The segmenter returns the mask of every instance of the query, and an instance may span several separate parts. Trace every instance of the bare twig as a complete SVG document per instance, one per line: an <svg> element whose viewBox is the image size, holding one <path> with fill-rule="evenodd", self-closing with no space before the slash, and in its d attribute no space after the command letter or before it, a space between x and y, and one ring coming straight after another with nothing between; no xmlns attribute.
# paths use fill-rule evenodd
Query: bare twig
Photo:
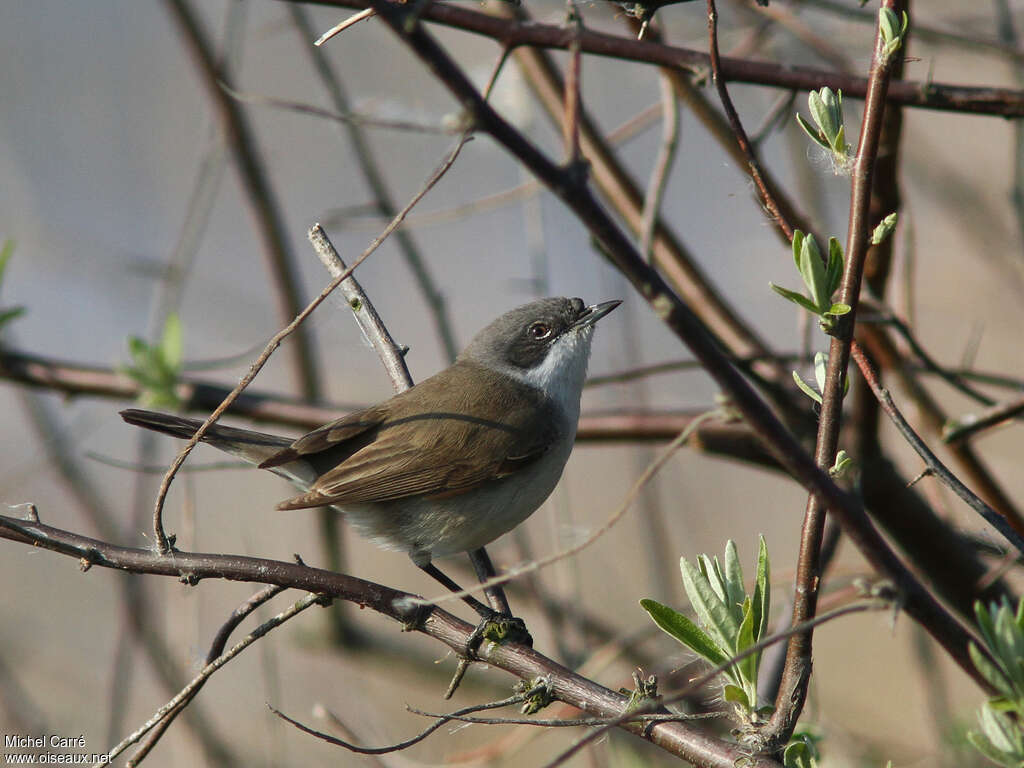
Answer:
<svg viewBox="0 0 1024 768"><path fill-rule="evenodd" d="M966 415L949 424L943 429L942 438L945 443L953 443L964 440L992 427L1014 418L1019 418L1024 411L1024 396L1002 403L998 403L980 413Z"/></svg>
<svg viewBox="0 0 1024 768"><path fill-rule="evenodd" d="M330 29L314 41L314 46L321 46L339 33L361 21L371 18L375 13L372 8L367 8L350 16Z"/></svg>
<svg viewBox="0 0 1024 768"><path fill-rule="evenodd" d="M1024 555L1024 537L1013 528L1006 519L966 487L933 453L910 426L896 407L888 391L882 387L873 368L859 345L854 341L852 355L865 379L880 402L883 409L903 436L931 470L934 475L1005 537L1020 553Z"/></svg>
<svg viewBox="0 0 1024 768"><path fill-rule="evenodd" d="M243 183L254 221L263 242L264 251L271 274L281 321L296 316L301 306L297 269L288 242L287 231L275 191L260 158L255 139L248 121L236 102L220 86L221 82L230 84L230 78L222 63L218 61L207 35L187 0L165 0L165 4L176 23L200 72L204 86L213 103ZM293 359L300 389L307 398L314 400L319 396L319 372L308 333L303 330L296 336L290 354ZM158 534L158 544L162 550L166 543Z"/></svg>
<svg viewBox="0 0 1024 768"><path fill-rule="evenodd" d="M413 387L413 381L400 347L394 340L371 302L356 279L350 275L341 282L340 288L363 333L377 352L386 371L391 379L396 392L400 392ZM346 266L320 224L316 224L309 230L308 237L317 255L333 277L337 277L345 272Z"/></svg>
<svg viewBox="0 0 1024 768"><path fill-rule="evenodd" d="M302 611L324 600L320 595L308 594L286 610L261 625L226 652L217 657L214 661L207 663L195 678L173 698L160 708L144 723L135 731L109 750L106 757L108 761L95 763L93 768L108 765L110 761L139 740L169 714L175 711L181 703L192 697L197 689L203 686L208 678L254 642Z"/></svg>
<svg viewBox="0 0 1024 768"><path fill-rule="evenodd" d="M659 79L662 104L662 140L644 199L644 206L641 220L640 251L649 262L653 257L653 248L655 225L678 146L679 132L679 99L671 80L664 72Z"/></svg>
<svg viewBox="0 0 1024 768"><path fill-rule="evenodd" d="M239 624L256 609L284 590L284 588L276 585L271 585L259 591L235 609L216 634L205 659L207 665L213 664L223 652L230 635ZM137 766L149 753L176 718L193 700L206 680L193 687L188 695L180 699L175 707L168 711L165 715L150 731L142 745L125 764L130 767Z"/></svg>
<svg viewBox="0 0 1024 768"><path fill-rule="evenodd" d="M717 11L713 0L707 0L709 43L709 56L713 82L716 88L733 133L745 157L749 173L758 191L766 209L774 219L788 240L792 240L793 230L790 221L783 213L773 195L765 183L759 163L729 95L722 72L722 63L718 48L717 27Z"/></svg>

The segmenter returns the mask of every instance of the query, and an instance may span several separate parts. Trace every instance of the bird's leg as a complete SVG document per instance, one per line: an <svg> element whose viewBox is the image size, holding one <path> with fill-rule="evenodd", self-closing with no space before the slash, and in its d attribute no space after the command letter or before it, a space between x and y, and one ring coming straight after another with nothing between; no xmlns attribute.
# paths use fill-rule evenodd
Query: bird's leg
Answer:
<svg viewBox="0 0 1024 768"><path fill-rule="evenodd" d="M466 656L473 658L483 639L490 639L497 642L508 640L532 647L532 640L522 620L511 615L507 599L500 587L486 587L485 591L490 607L470 595L465 596L461 599L474 610L482 619L468 639L466 646ZM482 582L495 575L494 567L483 548L469 553L479 578ZM418 567L452 592L462 592L462 588L430 562L423 563L417 562Z"/></svg>
<svg viewBox="0 0 1024 768"><path fill-rule="evenodd" d="M520 618L513 616L504 591L500 585L484 586L485 594L492 610L492 615L479 624L466 645L474 651L483 639L508 640L532 647L533 641L527 629L524 621ZM497 575L486 549L482 547L468 553L480 582L484 583Z"/></svg>

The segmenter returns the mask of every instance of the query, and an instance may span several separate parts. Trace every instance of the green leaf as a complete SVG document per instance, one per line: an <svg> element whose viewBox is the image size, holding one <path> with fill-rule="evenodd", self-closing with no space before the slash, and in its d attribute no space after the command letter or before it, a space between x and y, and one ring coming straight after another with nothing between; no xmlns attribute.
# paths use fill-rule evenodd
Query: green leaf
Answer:
<svg viewBox="0 0 1024 768"><path fill-rule="evenodd" d="M720 648L730 650L735 648L739 626L732 613L712 587L708 579L703 577L698 568L690 564L685 558L681 558L680 565L684 589L698 617L705 625L712 638Z"/></svg>
<svg viewBox="0 0 1024 768"><path fill-rule="evenodd" d="M841 316L849 313L852 309L848 304L842 303L833 303L826 313L827 314L835 316Z"/></svg>
<svg viewBox="0 0 1024 768"><path fill-rule="evenodd" d="M748 596L744 602L742 619L740 623L736 644L736 653L740 654L753 646L756 640L755 635L755 618L751 600ZM744 658L737 663L738 670L747 690L756 692L757 674L760 656L760 652L755 652Z"/></svg>
<svg viewBox="0 0 1024 768"><path fill-rule="evenodd" d="M791 245L795 265L798 273L800 269L800 254L802 249L802 245L805 235L800 229L795 229L793 235Z"/></svg>
<svg viewBox="0 0 1024 768"><path fill-rule="evenodd" d="M822 137L819 131L809 123L797 112L795 116L798 123L808 137L824 149L828 151L833 151L828 141Z"/></svg>
<svg viewBox="0 0 1024 768"><path fill-rule="evenodd" d="M849 457L845 450L840 449L837 454L833 465L829 470L829 475L834 478L839 478L843 476L849 467L853 464L853 460Z"/></svg>
<svg viewBox="0 0 1024 768"><path fill-rule="evenodd" d="M755 638L759 640L766 636L768 627L770 607L770 569L765 537L760 534L759 539L759 550L756 568L754 592L752 601L755 612L755 627L756 631Z"/></svg>
<svg viewBox="0 0 1024 768"><path fill-rule="evenodd" d="M826 275L826 267L819 248L813 235L809 234L804 238L801 250L800 271L801 275L810 295L810 299L815 306L815 313L821 315L831 303L831 295L828 291Z"/></svg>
<svg viewBox="0 0 1024 768"><path fill-rule="evenodd" d="M985 736L995 749L1001 752L1013 755L1019 755L1022 747L1021 733L1009 716L998 712L986 704L979 710L979 720Z"/></svg>
<svg viewBox="0 0 1024 768"><path fill-rule="evenodd" d="M1006 675L971 641L968 646L969 655L979 674L997 690L1005 696L1012 697L1014 692Z"/></svg>
<svg viewBox="0 0 1024 768"><path fill-rule="evenodd" d="M872 245L879 245L888 237L889 237L895 228L898 218L897 212L893 212L886 216L874 229L872 233L871 240Z"/></svg>
<svg viewBox="0 0 1024 768"><path fill-rule="evenodd" d="M818 386L818 391L823 393L825 387L827 370L827 364L828 360L826 354L822 352L816 352L814 359L814 373L816 382Z"/></svg>
<svg viewBox="0 0 1024 768"><path fill-rule="evenodd" d="M13 239L6 239L0 249L0 281L2 281L3 276L9 261L13 254L15 246L15 243Z"/></svg>
<svg viewBox="0 0 1024 768"><path fill-rule="evenodd" d="M160 349L162 360L168 371L176 375L180 372L183 364L183 332L179 316L175 313L170 313L166 319L160 343Z"/></svg>
<svg viewBox="0 0 1024 768"><path fill-rule="evenodd" d="M783 765L787 768L811 768L813 764L811 754L808 745L801 741L793 741L785 749L783 755Z"/></svg>
<svg viewBox="0 0 1024 768"><path fill-rule="evenodd" d="M728 604L733 611L738 620L742 620L742 605L746 597L743 573L734 540L728 539L726 545L724 559L725 570L724 575Z"/></svg>
<svg viewBox="0 0 1024 768"><path fill-rule="evenodd" d="M820 405L822 402L822 396L803 380L795 369L792 374L795 383L802 392Z"/></svg>
<svg viewBox="0 0 1024 768"><path fill-rule="evenodd" d="M830 237L828 243L828 261L826 269L826 278L829 294L830 298L840 286L842 278L844 259L842 248L838 240L834 237Z"/></svg>
<svg viewBox="0 0 1024 768"><path fill-rule="evenodd" d="M702 630L686 616L654 600L646 599L640 601L641 606L661 629L681 643L716 667L720 666L728 662L730 656L722 649Z"/></svg>
<svg viewBox="0 0 1024 768"><path fill-rule="evenodd" d="M734 684L727 684L723 686L723 697L727 702L740 704L743 708L749 711L751 707L750 703L746 694L740 687Z"/></svg>
<svg viewBox="0 0 1024 768"><path fill-rule="evenodd" d="M0 310L0 328L8 322L24 314L25 308L21 306L17 306L6 310Z"/></svg>
<svg viewBox="0 0 1024 768"><path fill-rule="evenodd" d="M783 297L815 315L820 314L818 308L809 300L801 294L781 287L775 284L770 282L770 288Z"/></svg>

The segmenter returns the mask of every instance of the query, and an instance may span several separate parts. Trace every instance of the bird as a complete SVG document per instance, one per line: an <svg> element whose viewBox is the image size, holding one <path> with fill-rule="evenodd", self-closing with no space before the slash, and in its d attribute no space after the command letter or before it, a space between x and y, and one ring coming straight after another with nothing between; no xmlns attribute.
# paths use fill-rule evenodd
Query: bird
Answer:
<svg viewBox="0 0 1024 768"><path fill-rule="evenodd" d="M462 589L432 562L436 559L467 552L481 582L496 574L484 547L523 522L542 505L558 483L574 444L595 324L620 304L619 299L587 306L580 298L555 297L537 300L506 312L480 331L449 367L385 401L340 417L296 439L215 424L201 438L208 444L287 479L302 492L277 504L278 510L296 510L328 506L339 511L359 533L385 549L406 552L413 563L454 593ZM484 589L489 606L469 595L462 598L482 619L470 641L476 646L489 624L500 623L512 639L533 644L523 622L513 616L501 588ZM202 422L198 420L141 409L126 409L119 414L130 424L185 439L191 438Z"/></svg>

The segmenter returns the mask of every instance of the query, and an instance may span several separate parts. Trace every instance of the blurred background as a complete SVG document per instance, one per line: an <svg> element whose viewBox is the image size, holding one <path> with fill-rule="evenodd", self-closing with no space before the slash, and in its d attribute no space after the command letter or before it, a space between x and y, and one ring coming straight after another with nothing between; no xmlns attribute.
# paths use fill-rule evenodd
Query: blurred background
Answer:
<svg viewBox="0 0 1024 768"><path fill-rule="evenodd" d="M128 336L157 339L167 311L175 306L183 325L187 376L232 387L285 319L255 218L195 59L166 3L7 1L0 12L0 237L14 241L0 304L27 308L4 332L4 347L43 358L109 369L129 363ZM487 137L476 137L408 218L416 261L393 236L355 273L421 380L447 365L448 355L500 312L544 294L626 300L596 334L590 373L600 375L690 357L621 276L604 261L575 217ZM94 568L84 575L70 558L0 540L0 732L84 736L88 752L103 752L144 721L201 667L213 633L255 586L207 581L196 586ZM631 685L632 655L613 651L624 638L639 639L662 677L693 660L655 629L636 601L650 596L683 608L677 561L736 542L749 573L759 532L769 540L777 611L786 605L806 494L778 473L683 450L674 457L619 525L582 554L538 573L544 594L573 607L556 631L538 602L514 587L510 599L534 632L536 647L614 689ZM903 205L889 300L939 362L1024 377L1020 339L1024 254L1011 194L1016 164L1014 122L998 118L906 109L900 173ZM302 735L269 713L266 703L322 729L318 706L337 714L361 744L402 741L427 724L404 705L436 711L455 662L445 649L374 614L344 608L344 618L363 645L338 644L326 610L310 611L263 640L215 676L199 696L196 721L176 723L147 760L149 765L358 765L365 759ZM225 56L280 216L302 306L330 279L305 240L309 226L322 221L344 259L352 262L384 226L349 133L341 124L270 100L337 109L307 49L350 11L309 6L298 20L287 2L198 2L193 10L219 56ZM823 626L816 634L815 674L806 715L826 736L827 765L973 764L948 741L981 703L981 694L907 618L868 613ZM34 502L44 522L132 547L151 545L150 514L159 476L179 445L132 429L116 414L129 400L55 394L4 381L0 387L0 500L9 505ZM804 340L795 310L769 292L768 281L797 288L792 258L754 197L748 177L683 107L678 152L663 200L662 213L721 292L778 352L800 352ZM321 49L356 112L421 128L364 128L367 149L399 208L416 193L453 144L458 106L381 22L372 19L344 32ZM164 520L181 549L326 563L317 514L272 509L291 489L266 472L226 469L182 474L172 488ZM507 567L577 542L613 513L658 446L626 442L579 444L556 492L523 529L492 546L495 563ZM721 47L774 61L866 73L873 35L870 24L817 3L771 3L777 19L742 3L721 3ZM763 159L820 232L846 239L849 179L836 176L789 117L807 101L780 106L778 89L733 84L730 90L750 132L776 107L785 117L760 145ZM906 79L1020 88L1019 55L956 40L997 41L996 15L988 4L921 3L915 22L943 33L913 39ZM651 66L585 56L582 100L599 126L609 133L639 115L619 145L620 157L643 189L660 143L659 77ZM390 396L390 381L340 298L325 302L305 325L318 366L318 399L343 409ZM568 732L473 726L445 729L386 765L472 760L494 765L540 764L570 742ZM713 407L717 387L697 368L587 389L583 414L639 409L693 412ZM432 596L437 588L402 555L384 552L342 530L343 568L352 575ZM561 158L561 140L510 61L496 83L493 104L552 157ZM976 445L1012 499L1024 493L1019 426L984 436ZM448 29L431 28L478 84L485 83L500 53L493 41ZM693 2L659 11L663 35L676 45L706 50L705 5ZM670 758L616 734L573 765L627 765ZM290 339L252 385L259 392L303 396ZM455 706L506 696L513 678L476 665L455 698ZM589 28L630 34L617 5L581 4ZM841 545L829 588L871 573L851 546ZM954 498L933 487L942 513L992 539ZM882 430L908 481L919 473L920 463L884 424ZM975 406L939 383L932 392L952 416ZM529 3L539 21L563 23L563 3ZM847 100L847 133L855 137L861 103ZM197 468L223 459L203 446L189 460ZM602 643L580 631L585 619L609 630ZM1024 5L1001 4L1020 28ZM461 559L447 566L459 581L470 572ZM281 597L259 613L265 619L288 604ZM443 323L428 295L432 289L443 303Z"/></svg>

